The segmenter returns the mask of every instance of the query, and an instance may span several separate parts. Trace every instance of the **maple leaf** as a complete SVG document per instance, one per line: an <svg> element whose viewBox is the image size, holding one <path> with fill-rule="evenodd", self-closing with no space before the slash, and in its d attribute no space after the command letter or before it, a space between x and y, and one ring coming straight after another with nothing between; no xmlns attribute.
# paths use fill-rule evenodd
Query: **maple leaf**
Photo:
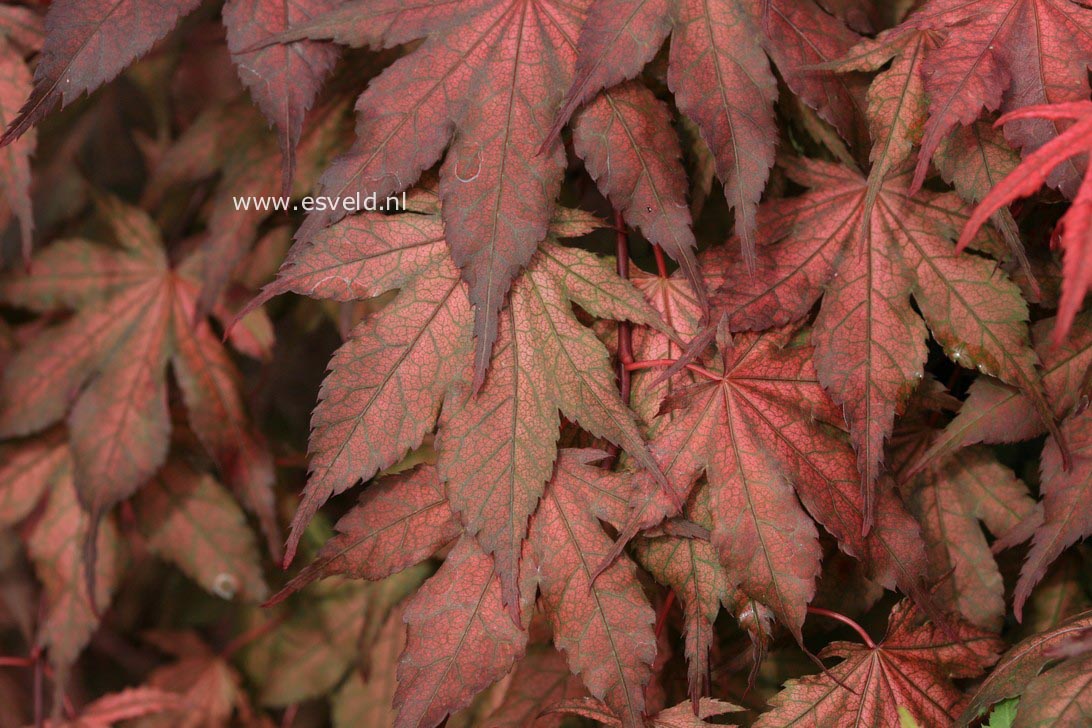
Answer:
<svg viewBox="0 0 1092 728"><path fill-rule="evenodd" d="M36 135L32 132L0 150L0 197L14 213L19 223L24 258L29 260L33 234L33 216L29 190L31 181L30 158L36 146ZM6 37L4 24L0 23L0 128L6 129L16 115L19 104L30 94L32 86L31 74L24 60L22 51Z"/></svg>
<svg viewBox="0 0 1092 728"><path fill-rule="evenodd" d="M458 537L462 530L451 512L444 489L433 466L423 466L409 473L389 477L366 489L358 504L337 522L335 529L339 532L321 548L314 560L285 586L273 601L279 601L317 579L336 574L344 574L353 578L381 579L430 557L443 546Z"/></svg>
<svg viewBox="0 0 1092 728"><path fill-rule="evenodd" d="M1001 643L996 636L963 623L956 623L943 630L934 623L923 623L920 613L907 602L901 602L892 609L885 638L877 644L831 643L819 653L820 658L840 657L842 661L820 674L787 681L782 691L770 701L774 709L761 715L755 725L764 728L792 723L805 723L816 726L887 726L900 724L896 708L904 710L921 725L949 725L966 702L963 693L951 683L951 678L976 677L996 661Z"/></svg>
<svg viewBox="0 0 1092 728"><path fill-rule="evenodd" d="M170 431L166 378L168 361L173 365L195 431L236 487L242 490L269 530L276 530L269 493L273 478L272 463L247 420L238 391L238 374L206 319L193 323L198 286L192 267L201 261L192 256L173 267L168 263L158 231L148 215L113 198L102 198L100 208L117 244L112 246L76 239L58 241L34 256L31 274L5 279L3 300L42 313L73 309L77 313L62 323L46 329L22 347L5 370L0 389L0 435L21 436L40 431L67 415L77 493L96 519L118 501L128 498L157 471L166 458Z"/></svg>
<svg viewBox="0 0 1092 728"><path fill-rule="evenodd" d="M556 703L577 698L586 693L580 680L573 675L561 654L550 645L536 644L528 647L527 653L516 666L509 686L500 705L489 715L489 725L493 728L523 728L528 725L537 728L559 728L563 719L563 715L546 712Z"/></svg>
<svg viewBox="0 0 1092 728"><path fill-rule="evenodd" d="M1087 722L1092 713L1092 655L1086 654L1066 661L1038 676L1029 683L1020 700L1013 728L1029 728L1033 726L1076 725Z"/></svg>
<svg viewBox="0 0 1092 728"><path fill-rule="evenodd" d="M717 175L724 184L726 200L735 211L736 231L743 244L745 260L753 260L756 208L772 165L777 134L773 114L777 86L765 54L762 31L771 37L765 48L777 61L791 88L820 109L820 113L844 131L850 126L855 104L837 89L845 80L795 72L796 66L826 60L850 47L854 35L811 3L759 2L744 0L710 4L696 0L645 0L635 3L616 0L599 0L592 5L580 35L575 77L547 138L552 140L580 106L590 101L600 91L636 76L671 34L668 81L680 111L694 121L713 153ZM630 150L633 140L620 137L605 140L612 148L597 152L601 158L612 152L633 166L640 157ZM673 238L652 231L651 241L662 245ZM610 102L596 101L583 116L602 114L594 109ZM579 122L574 129L574 143L580 145L581 127L589 122ZM691 274L691 280L702 294L699 280ZM849 111L838 108L847 99ZM594 178L597 164L588 166ZM665 210L677 218L681 211Z"/></svg>
<svg viewBox="0 0 1092 728"><path fill-rule="evenodd" d="M730 278L714 297L732 329L759 329L804 317L822 294L822 301L811 338L816 347L815 366L821 382L843 409L858 456L867 529L875 501L871 486L882 471L883 444L892 432L894 419L922 377L926 354L926 325L954 362L983 371L1021 388L1032 397L1040 417L1056 435L1057 428L1042 395L1035 356L1028 343L1027 308L1017 288L992 262L976 256L958 255L948 239L964 221L963 204L954 195L908 191L906 172L884 178L865 226L863 221L869 195L869 182L846 167L812 160L786 161L789 177L812 189L800 197L773 201L760 211L761 232L757 276ZM911 307L911 295L921 313Z"/></svg>
<svg viewBox="0 0 1092 728"><path fill-rule="evenodd" d="M1079 317L1081 335L1059 347L1052 346L1048 333L1054 321L1048 319L1038 322L1033 330L1034 338L1043 358L1043 381L1046 398L1055 414L1064 418L1061 428L1063 438L1071 446L1072 468L1066 469L1062 452L1055 439L1050 439L1044 446L1041 461L1043 504L1042 517L1023 521L1019 530L1014 523L1009 530L1010 538L1001 538L1001 543L1010 546L1026 537L1028 531L1034 530L1033 546L1024 565L1014 596L1014 610L1018 617L1022 616L1023 606L1035 584L1044 576L1047 568L1067 546L1089 533L1092 527L1080 505L1086 499L1089 486L1089 422L1081 403L1087 384L1087 373L1092 365L1092 344L1084 324L1088 314ZM942 457L961 447L977 443L991 444L1029 439L1043 433L1041 422L1033 419L1034 404L1025 393L989 379L977 379L959 413L931 446L915 460L910 469L911 473L920 472Z"/></svg>
<svg viewBox="0 0 1092 728"><path fill-rule="evenodd" d="M689 703L682 703L665 709L648 718L647 724L652 728L701 728L712 725L705 719L745 710L729 702L710 698L702 698L696 710ZM552 712L589 718L612 728L620 728L625 723L617 717L607 705L593 698L583 698L564 701L554 706Z"/></svg>
<svg viewBox="0 0 1092 728"><path fill-rule="evenodd" d="M984 679L959 717L959 724L964 725L983 715L993 705L1005 699L1018 696L1051 659L1051 651L1059 645L1092 626L1092 612L1084 612L1070 618L1055 628L1026 638L1005 653L991 672Z"/></svg>
<svg viewBox="0 0 1092 728"><path fill-rule="evenodd" d="M573 301L592 314L666 327L633 287L613 273L606 262L589 253L553 245L545 246L532 266L517 280L510 305L501 317L499 338L489 376L476 396L467 391L470 343L470 309L466 290L445 246L445 227L438 215L409 213L399 215L363 214L348 218L318 233L312 243L296 243L278 278L254 304L286 290L342 301L373 297L398 287L399 295L376 315L359 324L333 358L312 421L310 478L292 527L285 559L291 560L303 528L329 497L397 462L432 430L444 404L437 440L438 466L452 508L489 553L496 553L507 606L514 607L519 556L530 516L550 475L555 454L560 411L593 433L622 445L641 462L656 469L634 420L618 396L605 347L574 318ZM479 447L487 432L497 446L488 450Z"/></svg>
<svg viewBox="0 0 1092 728"><path fill-rule="evenodd" d="M475 385L482 384L496 335L497 319L514 276L527 264L546 235L565 164L563 148L556 146L539 155L541 132L547 126L573 71L576 36L584 17L584 3L519 0L472 2L471 8L435 9L430 2L397 11L398 30L393 32L393 18L356 37L368 44L380 47L428 36L422 46L393 63L358 99L357 141L349 152L338 158L320 180L320 194L343 199L360 192L381 198L407 188L441 157L440 186L447 240L475 308ZM305 242L319 230L347 213L340 209L311 215L296 237ZM374 10L351 21L367 25ZM388 4L378 8L380 16L392 14Z"/></svg>
<svg viewBox="0 0 1092 728"><path fill-rule="evenodd" d="M59 0L50 4L45 23L46 36L35 72L33 91L15 119L11 121L0 140L0 146L11 143L34 125L59 103L63 108L84 93L89 93L116 76L131 62L145 53L171 30L180 19L198 6L201 0Z"/></svg>
<svg viewBox="0 0 1092 728"><path fill-rule="evenodd" d="M944 36L936 48L926 51L923 69L925 94L929 97L929 117L923 131L920 152L911 189L918 190L926 175L930 159L943 139L957 124L970 125L984 110L1009 112L1029 105L1084 100L1089 94L1087 55L1092 52L1091 11L1072 0L930 0L905 20L893 34L936 30ZM1006 137L1028 155L1058 134L1058 126L1048 122L1026 122L1006 127ZM1080 175L1075 165L1057 172L1051 183L1073 193Z"/></svg>
<svg viewBox="0 0 1092 728"><path fill-rule="evenodd" d="M623 556L599 575L592 574L593 567L610 549L613 543L598 521L620 523L625 514L629 487L627 477L587 465L604 456L603 452L565 450L559 455L553 478L531 523L530 542L539 582L543 607L551 625L555 644L564 653L572 671L580 676L591 695L606 702L626 726L641 726L645 704L644 689L651 679L651 666L656 653L653 625L656 617L636 577L636 566Z"/></svg>
<svg viewBox="0 0 1092 728"><path fill-rule="evenodd" d="M242 511L233 499L212 476L198 472L180 461L170 461L138 495L134 502L138 521L150 551L176 564L207 590L225 599L239 598L261 602L268 592L261 569L258 549Z"/></svg>
<svg viewBox="0 0 1092 728"><path fill-rule="evenodd" d="M733 586L770 608L799 639L806 604L813 595L820 555L815 526L809 514L837 538L843 550L863 560L876 580L889 587L897 583L913 593L925 563L915 524L884 482L881 492L876 531L863 537L864 513L860 503L854 454L835 427L842 417L821 386L812 363L812 348L794 339L795 330L786 328L762 334L741 334L722 351L722 370L704 370L704 380L673 396L678 409L667 424L656 429L650 446L681 500L703 472L709 480L713 517L712 542ZM677 510L664 494L643 484L635 497L619 545L641 528L652 527Z"/></svg>
<svg viewBox="0 0 1092 728"><path fill-rule="evenodd" d="M1005 115L997 122L1007 129L1019 122L1031 120L1048 120L1052 122L1073 122L1072 126L1032 151L1017 168L992 188L968 220L959 241L960 248L965 247L988 218L1014 199L1030 195L1051 179L1051 173L1078 154L1092 150L1092 102L1084 100L1068 103L1027 107ZM1067 336L1092 282L1092 269L1089 265L1088 239L1092 215L1092 184L1087 169L1071 206L1059 222L1056 233L1058 244L1063 252L1063 288L1053 340L1057 345ZM1087 79L1082 98L1088 95ZM1089 17L1092 22L1092 11L1083 10Z"/></svg>
<svg viewBox="0 0 1092 728"><path fill-rule="evenodd" d="M508 617L501 601L501 586L491 557L482 551L473 538L464 536L454 546L437 573L430 578L406 605L404 618L408 629L406 647L398 666L398 688L394 698L398 716L395 726L437 726L449 714L469 704L477 693L507 673L526 648L527 632Z"/></svg>
<svg viewBox="0 0 1092 728"><path fill-rule="evenodd" d="M1000 630L1005 612L1003 583L989 546L979 524L980 520L1000 542L1010 543L1013 533L1035 525L1039 510L1021 481L984 448L968 449L927 472L911 498L911 506L916 512L926 540L930 574L938 586L932 595L942 604L961 614L969 623L981 628L996 631Z"/></svg>
<svg viewBox="0 0 1092 728"><path fill-rule="evenodd" d="M289 195L295 168L295 151L300 139L305 115L310 108L325 78L333 68L338 56L336 49L327 44L308 41L287 45L272 45L254 50L250 49L296 25L329 11L337 4L332 0L295 0L291 2L276 0L229 0L222 10L228 45L241 78L270 122L276 126L280 140L282 159L282 195Z"/></svg>

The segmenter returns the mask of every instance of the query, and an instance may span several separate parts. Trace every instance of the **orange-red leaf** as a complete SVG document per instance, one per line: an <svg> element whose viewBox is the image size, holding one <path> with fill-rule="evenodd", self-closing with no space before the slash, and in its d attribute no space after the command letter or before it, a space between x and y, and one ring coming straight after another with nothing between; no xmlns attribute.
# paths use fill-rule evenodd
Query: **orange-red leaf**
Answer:
<svg viewBox="0 0 1092 728"><path fill-rule="evenodd" d="M35 87L28 100L0 138L0 146L10 143L23 134L58 104L67 106L85 92L89 93L116 76L131 62L145 53L174 27L178 20L200 4L200 0L58 0L51 4L46 19L46 37L35 73Z"/></svg>
<svg viewBox="0 0 1092 728"><path fill-rule="evenodd" d="M1076 156L1092 151L1092 102L1083 100L1059 104L1028 107L1006 115L999 122L1009 127L1019 122L1046 120L1056 123L1073 123L1070 127L1026 156L1023 162L988 193L967 222L959 241L960 248L967 246L989 217L1015 199L1030 195L1052 179L1051 175ZM1092 228L1092 165L1086 169L1071 205L1058 224L1057 239L1063 252L1063 287L1053 342L1058 345L1067 335L1092 283L1092 252L1089 248ZM1083 10L1088 16L1092 23L1092 11ZM1083 97L1089 93L1086 79ZM1088 41L1092 47L1092 33Z"/></svg>
<svg viewBox="0 0 1092 728"><path fill-rule="evenodd" d="M599 519L620 523L629 493L627 478L585 464L602 455L593 451L563 451L531 527L531 543L539 575L543 606L552 628L556 646L563 651L573 672L579 675L592 695L606 702L628 728L640 727L645 706L644 689L651 677L651 665L656 652L653 624L655 616L636 577L636 566L623 556L596 578L593 568L611 548L613 540L603 531Z"/></svg>
<svg viewBox="0 0 1092 728"><path fill-rule="evenodd" d="M384 479L366 489L357 505L340 519L335 527L338 533L323 546L311 563L285 586L274 600L279 600L317 579L336 574L373 580L381 579L432 556L438 549L460 535L461 529L451 513L446 494L433 466L422 466L413 472Z"/></svg>
<svg viewBox="0 0 1092 728"><path fill-rule="evenodd" d="M337 58L337 52L331 45L309 41L250 49L298 24L303 23L332 9L337 4L332 0L228 0L223 9L224 24L227 30L227 41L240 77L269 121L276 127L280 141L282 157L282 194L289 194L295 169L295 156L305 117L326 76L332 68Z"/></svg>
<svg viewBox="0 0 1092 728"><path fill-rule="evenodd" d="M839 657L843 660L823 673L788 681L782 691L770 701L774 708L760 717L756 725L765 728L790 724L807 724L818 728L851 726L899 726L898 708L904 709L919 725L951 725L965 702L963 694L950 679L977 676L996 661L1001 641L991 634L963 624L952 625L945 630L932 623L923 623L920 613L904 601L892 610L886 636L878 645L868 647L854 643L833 642L820 653L820 658Z"/></svg>
<svg viewBox="0 0 1092 728"><path fill-rule="evenodd" d="M475 695L508 672L526 648L527 632L511 620L501 602L501 590L492 557L482 551L473 538L464 536L456 544L437 573L426 582L405 607L405 621L408 626L407 643L398 667L398 687L394 700L398 715L395 726L407 728L417 726L430 728L439 724L451 713L469 704Z"/></svg>

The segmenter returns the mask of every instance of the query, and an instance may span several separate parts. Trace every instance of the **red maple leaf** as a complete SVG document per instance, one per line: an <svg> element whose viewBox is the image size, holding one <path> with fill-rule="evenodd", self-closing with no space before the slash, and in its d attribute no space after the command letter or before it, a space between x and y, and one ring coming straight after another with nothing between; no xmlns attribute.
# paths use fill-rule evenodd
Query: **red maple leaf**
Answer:
<svg viewBox="0 0 1092 728"><path fill-rule="evenodd" d="M326 76L332 69L337 59L337 50L329 44L310 41L251 49L295 25L303 23L332 9L337 4L332 0L227 0L223 10L228 45L242 81L248 87L265 116L276 126L281 145L282 163L282 195L289 195L295 170L296 147L299 143L305 115L310 108Z"/></svg>
<svg viewBox="0 0 1092 728"><path fill-rule="evenodd" d="M798 723L818 726L899 726L898 708L902 708L921 725L950 725L967 699L952 683L951 678L976 677L996 661L1001 642L992 634L964 624L943 629L932 623L924 623L919 612L907 602L901 602L892 610L885 638L877 644L868 639L865 644L833 642L819 654L820 658L839 657L842 661L820 674L788 681L782 691L771 700L772 710L763 714L755 725L763 728Z"/></svg>
<svg viewBox="0 0 1092 728"><path fill-rule="evenodd" d="M605 347L574 315L572 303L597 316L623 318L668 330L638 292L593 254L552 244L545 246L513 287L512 304L504 310L488 378L475 396L469 391L470 311L466 290L445 244L445 229L432 200L433 214L365 214L346 219L318 233L313 242L296 244L277 281L265 290L260 301L287 290L343 301L376 296L397 287L400 294L376 315L361 323L334 357L312 421L311 475L289 539L287 559L291 559L303 529L326 499L394 464L419 444L439 419L437 465L452 508L489 554L495 554L506 606L516 609L518 564L530 517L552 472L561 412L591 432L621 445L646 467L658 473L633 416L618 396ZM488 436L491 446L482 448L481 437Z"/></svg>
<svg viewBox="0 0 1092 728"><path fill-rule="evenodd" d="M1072 0L931 0L911 15L893 34L912 33L924 30L936 30L944 39L932 49L925 50L924 90L929 99L929 118L924 128L920 152L911 189L918 190L926 175L930 159L944 138L959 124L966 126L976 120L984 110L1010 112L1030 105L1084 100L1089 94L1088 72L1089 56L1092 51L1092 11ZM1027 119L1006 127L1006 137L1028 155L1060 133L1056 118L1033 122ZM1050 182L1073 195L1082 172L1072 163L1056 171Z"/></svg>
<svg viewBox="0 0 1092 728"><path fill-rule="evenodd" d="M672 417L654 431L651 447L681 501L703 472L711 488L712 542L732 584L771 609L798 638L820 565L817 533L812 517L838 538L844 551L864 560L874 579L888 586L898 583L912 592L924 569L924 555L915 537L917 527L884 482L877 511L877 532L862 537L864 513L854 484L854 455L837 428L841 416L822 388L812 362L812 348L794 337L794 329L788 328L761 334L742 334L732 342L722 341L721 366L714 370L700 369L702 380L673 395ZM653 526L677 510L662 489L646 486L638 488L619 545L641 529Z"/></svg>
<svg viewBox="0 0 1092 728"><path fill-rule="evenodd" d="M6 368L0 388L0 434L17 437L37 432L67 417L74 462L75 485L81 499L95 517L133 494L156 472L166 459L171 427L168 410L167 367L171 363L195 433L260 517L272 544L279 540L272 505L273 468L269 453L249 421L239 391L239 375L207 319L194 320L199 285L194 274L201 256L191 256L175 266L168 261L158 229L146 214L113 198L102 198L101 207L117 245L113 246L77 239L62 240L42 250L33 260L30 274L5 279L3 300L42 313L76 310L75 315L56 326L46 328L19 351Z"/></svg>
<svg viewBox="0 0 1092 728"><path fill-rule="evenodd" d="M961 249L967 245L988 218L1013 200L1030 195L1052 179L1051 175L1076 156L1092 150L1092 102L1084 100L1069 103L1028 107L1005 115L998 122L1008 129L1018 122L1033 120L1045 120L1055 123L1073 122L1071 126L1030 153L1018 167L994 186L969 219L959 242ZM1058 345L1069 332L1088 290L1092 285L1092 251L1089 247L1089 240L1092 235L1092 183L1087 168L1071 205L1059 223L1055 240L1063 252L1063 288L1053 340Z"/></svg>
<svg viewBox="0 0 1092 728"><path fill-rule="evenodd" d="M756 227L755 211L774 159L776 132L773 111L777 87L765 54L771 54L792 89L812 105L847 138L857 138L860 82L798 70L804 65L825 62L846 52L857 36L810 2L761 2L750 0L710 3L693 0L599 0L592 5L580 36L575 78L547 138L552 140L580 106L592 100L599 91L636 76L671 34L668 82L680 110L694 121L714 154L717 176L723 181L727 202L735 209L737 234L742 242L745 260L752 262ZM603 140L611 146L598 155L615 154L625 159L634 157L629 139ZM686 259L677 256L700 292L704 294ZM672 238L652 232L649 239L664 246ZM612 102L596 101L585 114L597 115L595 108ZM580 123L574 131L574 141L580 144Z"/></svg>
<svg viewBox="0 0 1092 728"><path fill-rule="evenodd" d="M789 176L812 190L799 197L773 201L760 210L761 231L757 275L729 279L714 297L732 329L759 329L805 316L821 295L822 301L811 338L816 348L815 365L821 382L843 409L858 456L867 529L874 500L871 487L882 471L884 441L891 435L895 417L923 376L928 330L955 363L994 375L1028 392L1041 418L1057 436L1057 427L1042 395L1036 358L1028 343L1027 308L1017 287L991 262L978 256L959 255L949 240L966 219L962 202L952 194L909 192L906 170L881 180L870 208L872 182L851 169L825 162L796 160L785 163ZM911 306L911 296L921 312Z"/></svg>

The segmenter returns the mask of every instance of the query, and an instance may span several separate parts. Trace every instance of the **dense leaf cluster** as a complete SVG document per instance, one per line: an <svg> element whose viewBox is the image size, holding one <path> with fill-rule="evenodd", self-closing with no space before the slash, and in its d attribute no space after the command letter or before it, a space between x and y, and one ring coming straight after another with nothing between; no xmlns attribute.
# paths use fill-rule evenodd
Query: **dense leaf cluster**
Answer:
<svg viewBox="0 0 1092 728"><path fill-rule="evenodd" d="M0 726L556 726L597 722L609 726L1085 726L1092 720L1092 614L1084 537L1092 535L1092 314L1083 308L1092 280L1092 6L1083 0L24 0L0 4L0 527ZM344 203L362 196L401 204L362 213Z"/></svg>

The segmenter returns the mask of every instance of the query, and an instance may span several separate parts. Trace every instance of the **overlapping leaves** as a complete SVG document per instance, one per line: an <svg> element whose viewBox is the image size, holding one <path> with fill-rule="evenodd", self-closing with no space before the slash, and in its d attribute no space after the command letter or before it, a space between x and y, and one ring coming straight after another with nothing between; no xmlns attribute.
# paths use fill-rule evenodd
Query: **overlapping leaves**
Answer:
<svg viewBox="0 0 1092 728"><path fill-rule="evenodd" d="M504 311L488 377L476 396L469 391L470 313L466 290L448 253L443 224L437 214L406 213L392 216L369 214L351 217L320 233L313 242L297 244L280 275L263 296L290 290L339 301L373 297L397 287L400 291L391 303L359 325L334 357L312 421L310 478L288 542L291 558L303 528L325 500L401 460L438 424L438 467L452 505L465 526L498 561L507 606L515 609L519 559L530 518L553 468L561 412L591 432L618 444L657 473L633 416L619 398L605 347L574 317L572 302L595 315L663 326L632 285L616 277L604 261L588 253L555 245L545 246L527 272L516 281L510 306ZM492 447L483 449L481 438L487 435Z"/></svg>
<svg viewBox="0 0 1092 728"><path fill-rule="evenodd" d="M194 432L262 521L273 543L278 529L272 514L272 461L259 434L252 428L242 402L236 368L206 319L194 320L199 283L194 276L199 254L172 266L153 222L146 214L109 197L100 202L114 244L75 239L58 241L33 258L30 274L5 278L1 294L5 302L43 313L75 312L60 324L44 328L19 351L5 369L0 389L0 434L7 437L29 435L65 419L72 448L75 489L94 518L133 494L150 479L166 460L171 434L167 377L168 363L173 370Z"/></svg>

